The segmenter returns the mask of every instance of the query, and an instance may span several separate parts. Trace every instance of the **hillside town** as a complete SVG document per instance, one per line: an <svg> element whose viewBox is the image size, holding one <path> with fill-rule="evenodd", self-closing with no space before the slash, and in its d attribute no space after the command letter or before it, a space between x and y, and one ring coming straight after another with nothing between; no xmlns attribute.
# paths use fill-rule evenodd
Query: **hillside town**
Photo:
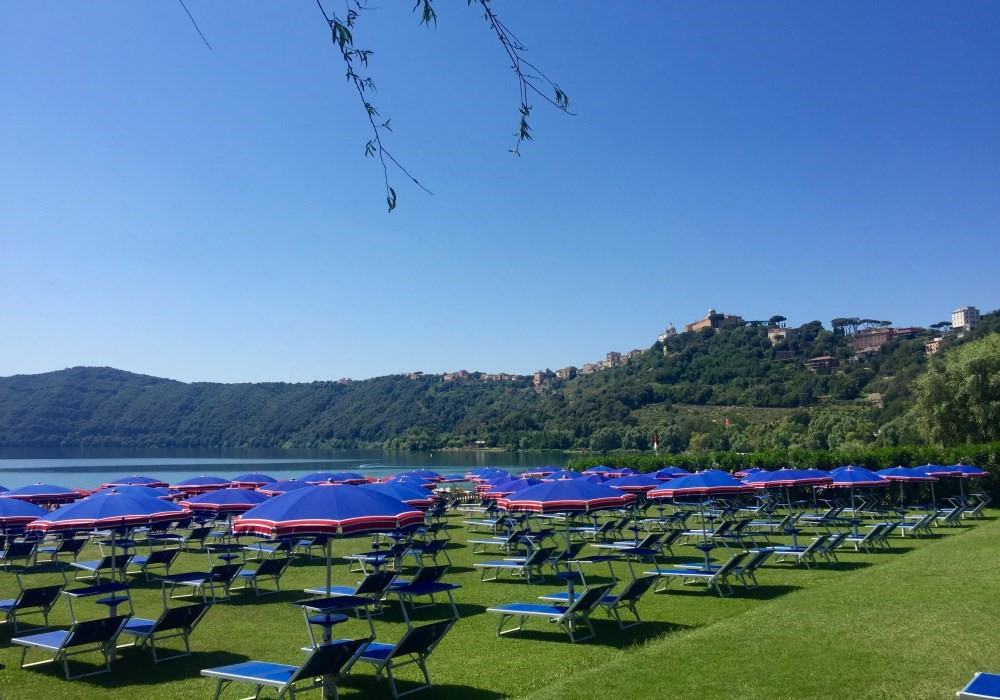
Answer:
<svg viewBox="0 0 1000 700"><path fill-rule="evenodd" d="M917 326L895 327L888 321L850 317L832 319L831 324L832 330L849 336L855 359L860 360L877 354L886 343L900 337L913 338L923 337L927 354L936 354L947 336L959 337L975 328L981 320L981 312L974 306L966 306L951 311L951 321L937 322L925 328ZM800 332L798 328L788 327L784 316L773 316L768 320L746 320L739 315L717 312L715 308L709 308L705 318L685 324L683 334L705 331L722 332L744 327L766 327L768 338L774 347L797 341ZM608 351L604 360L584 363L581 367L567 366L554 371L539 370L529 377L535 386L542 386L551 378L566 380L619 366L643 354L646 350L634 349L627 352ZM475 380L488 382L523 381L529 378L524 375L501 373L491 374L459 370L442 376L444 382ZM828 370L839 366L840 360L829 355L805 359L806 368L812 371ZM661 345L679 333L671 321L657 339ZM778 349L775 357L779 360L792 360L796 356L792 350ZM413 372L405 375L412 380L422 376L423 372Z"/></svg>

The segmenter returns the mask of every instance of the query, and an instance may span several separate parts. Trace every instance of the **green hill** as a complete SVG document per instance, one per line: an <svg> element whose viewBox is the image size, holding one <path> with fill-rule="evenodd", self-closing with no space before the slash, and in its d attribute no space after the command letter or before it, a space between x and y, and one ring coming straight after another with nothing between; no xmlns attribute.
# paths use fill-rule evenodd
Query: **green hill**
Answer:
<svg viewBox="0 0 1000 700"><path fill-rule="evenodd" d="M655 434L663 451L730 449L738 451L794 447L823 449L871 443L894 444L915 437L904 415L910 404L909 386L927 363L922 337L898 337L869 357L856 358L848 335L828 331L817 321L800 327L791 342L771 343L763 326L685 333L671 337L621 365L571 379L558 379L547 370L539 387L528 377L492 381L478 373L448 381L440 375L393 375L360 381L240 384L185 383L106 368L79 367L50 373L0 378L0 446L372 447L435 449L473 444L510 449L649 449ZM823 355L837 359L837 367L809 371L806 361ZM976 337L1000 328L996 313L986 316Z"/></svg>

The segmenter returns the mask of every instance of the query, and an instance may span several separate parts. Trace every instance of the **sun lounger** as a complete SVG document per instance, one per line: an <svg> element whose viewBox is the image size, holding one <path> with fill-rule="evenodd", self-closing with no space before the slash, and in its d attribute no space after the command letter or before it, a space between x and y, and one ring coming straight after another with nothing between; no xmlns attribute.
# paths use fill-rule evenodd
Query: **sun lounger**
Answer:
<svg viewBox="0 0 1000 700"><path fill-rule="evenodd" d="M116 571L119 579L124 579L126 569L132 558L131 555L123 554L103 556L100 560L78 561L71 562L71 566L77 569L74 580L87 580L92 579L99 582L103 573L113 578Z"/></svg>
<svg viewBox="0 0 1000 700"><path fill-rule="evenodd" d="M190 597L201 593L203 600L222 601L228 600L230 596L230 586L243 564L221 564L213 566L208 572L190 572L166 575L159 577L169 588L169 598L175 598ZM178 585L192 588L192 593L182 596L174 596L173 591ZM216 596L216 585L221 588L222 596Z"/></svg>
<svg viewBox="0 0 1000 700"><path fill-rule="evenodd" d="M386 592L399 595L404 616L409 626L409 618L406 608L406 601L414 609L421 607L428 607L435 604L434 595L442 593L447 594L455 619L459 619L459 612L453 596L453 591L461 587L460 584L443 582L441 579L449 567L445 566L430 566L419 569L412 579L406 580L397 579L391 583ZM431 602L420 606L415 605L413 599L417 597L428 597Z"/></svg>
<svg viewBox="0 0 1000 700"><path fill-rule="evenodd" d="M377 678L384 672L389 682L393 698L397 698L432 687L426 663L427 659L456 621L452 619L410 628L395 645L372 641L362 652L359 660L374 665ZM423 675L424 683L401 693L398 691L394 670L415 663Z"/></svg>
<svg viewBox="0 0 1000 700"><path fill-rule="evenodd" d="M742 582L746 588L755 588L759 587L759 583L756 577L756 572L770 556L774 553L774 549L770 548L765 548L751 552L750 556L741 564L733 569L732 574Z"/></svg>
<svg viewBox="0 0 1000 700"><path fill-rule="evenodd" d="M638 601L647 591L651 590L656 581L655 577L645 577L630 580L618 594L608 593L602 597L597 606L605 609L609 617L613 617L621 629L633 627L641 623L641 619L636 608ZM569 601L568 591L561 591L556 593L538 597L543 601L566 605ZM622 609L628 610L636 620L627 624L623 620L620 613Z"/></svg>
<svg viewBox="0 0 1000 700"><path fill-rule="evenodd" d="M796 564L801 564L807 568L811 568L810 562L815 563L815 558L821 549L832 536L828 534L824 534L812 539L808 545L799 547L785 546L779 546L773 547L776 562L781 562L792 558Z"/></svg>
<svg viewBox="0 0 1000 700"><path fill-rule="evenodd" d="M75 623L68 631L51 631L13 638L11 643L23 646L20 665L22 669L54 662L61 664L67 680L109 672L116 640L130 615L121 615ZM104 661L103 668L71 676L68 661L68 657L94 652L101 653ZM53 657L44 660L25 664L27 653L31 648L51 652Z"/></svg>
<svg viewBox="0 0 1000 700"><path fill-rule="evenodd" d="M20 562L22 566L27 567L36 559L36 552L37 542L31 541L18 542L14 541L8 541L5 548L0 551L0 566L6 568L13 563Z"/></svg>
<svg viewBox="0 0 1000 700"><path fill-rule="evenodd" d="M1000 674L996 674L977 672L972 679L962 690L958 691L957 696L958 700L1000 700Z"/></svg>
<svg viewBox="0 0 1000 700"><path fill-rule="evenodd" d="M533 573L543 579L542 567L553 554L555 547L542 547L534 550L527 557L474 563L474 567L482 570L481 581L492 581L497 580L503 571L508 571L513 576L523 576L528 584L533 583ZM493 574L490 578L487 576L492 570Z"/></svg>
<svg viewBox="0 0 1000 700"><path fill-rule="evenodd" d="M80 553L88 540L81 538L63 538L54 546L37 546L35 554L35 563L59 563L61 555L65 555L71 558L73 562L76 562ZM40 559L40 555L46 555L48 559Z"/></svg>
<svg viewBox="0 0 1000 700"><path fill-rule="evenodd" d="M129 563L130 566L138 566L138 570L128 573L142 573L147 581L151 580L150 569L163 567L163 575L169 574L169 570L180 551L178 548L154 550L148 555L137 555L133 557Z"/></svg>
<svg viewBox="0 0 1000 700"><path fill-rule="evenodd" d="M28 614L42 614L45 629L49 626L48 617L49 613L59 599L59 595L64 588L63 584L54 584L42 586L22 588L17 598L8 600L0 600L0 613L4 614L6 623L12 623L15 635L18 631L18 617Z"/></svg>
<svg viewBox="0 0 1000 700"><path fill-rule="evenodd" d="M280 580L290 563L290 557L266 558L254 569L243 568L234 576L233 583L242 582L242 586L233 586L229 590L243 590L251 587L257 596L280 592ZM274 583L276 590L272 591L261 589L260 584L267 579Z"/></svg>
<svg viewBox="0 0 1000 700"><path fill-rule="evenodd" d="M188 638L212 604L208 602L203 602L165 609L159 618L155 620L133 617L127 621L121 632L135 637L134 645L140 648L148 644L155 663L191 655L190 642ZM171 638L180 638L184 645L184 651L164 656L158 655L156 643Z"/></svg>
<svg viewBox="0 0 1000 700"><path fill-rule="evenodd" d="M501 614L497 635L502 635L520 631L528 617L538 617L545 618L565 631L572 642L583 641L595 637L596 633L590 620L590 615L612 588L613 583L585 590L570 605L551 605L528 603L512 603L487 609L488 612ZM515 618L519 620L516 626L505 629L503 624ZM576 635L582 625L590 632L582 637Z"/></svg>
<svg viewBox="0 0 1000 700"><path fill-rule="evenodd" d="M717 569L704 570L684 568L664 569L656 569L644 572L645 576L652 576L662 579L662 584L654 590L658 592L665 591L671 580L681 579L684 584L704 583L708 589L714 587L720 597L726 597L733 594L732 586L728 581L729 576L734 575L734 571L750 553L742 552L734 555Z"/></svg>
<svg viewBox="0 0 1000 700"><path fill-rule="evenodd" d="M214 699L218 700L224 688L231 683L245 683L254 686L256 691L252 697L256 698L264 687L277 688L277 699L294 698L296 693L306 690L322 688L325 695L330 695L335 698L339 697L336 685L337 680L347 674L368 644L368 639L338 641L334 643L313 647L299 666L258 661L249 661L226 666L202 670L201 675L218 679Z"/></svg>

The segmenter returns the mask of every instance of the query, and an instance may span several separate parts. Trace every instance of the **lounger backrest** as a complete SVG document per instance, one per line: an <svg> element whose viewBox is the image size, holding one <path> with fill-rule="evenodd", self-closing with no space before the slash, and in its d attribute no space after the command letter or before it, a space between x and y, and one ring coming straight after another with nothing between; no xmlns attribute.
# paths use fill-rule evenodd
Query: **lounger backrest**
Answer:
<svg viewBox="0 0 1000 700"><path fill-rule="evenodd" d="M380 595L385 592L388 587L396 577L396 574L391 572L376 572L366 576L360 583L355 591L355 595Z"/></svg>
<svg viewBox="0 0 1000 700"><path fill-rule="evenodd" d="M387 658L389 659L411 654L428 655L441 640L455 622L452 618L444 621L437 622L412 628L401 638Z"/></svg>
<svg viewBox="0 0 1000 700"><path fill-rule="evenodd" d="M75 538L68 538L61 541L56 550L56 554L66 553L71 554L79 553L87 543L87 540Z"/></svg>
<svg viewBox="0 0 1000 700"><path fill-rule="evenodd" d="M717 570L713 578L724 578L742 563L744 559L748 556L748 552L742 552L734 555Z"/></svg>
<svg viewBox="0 0 1000 700"><path fill-rule="evenodd" d="M422 568L412 577L411 584L437 583L442 578L444 574L450 567L446 565L440 565L436 566L430 566Z"/></svg>
<svg viewBox="0 0 1000 700"><path fill-rule="evenodd" d="M823 547L830 538L830 534L823 534L812 540L802 553L803 556L811 554Z"/></svg>
<svg viewBox="0 0 1000 700"><path fill-rule="evenodd" d="M825 551L832 551L840 547L843 543L850 535L850 531L844 531L832 536L825 546Z"/></svg>
<svg viewBox="0 0 1000 700"><path fill-rule="evenodd" d="M663 547L669 547L684 535L684 530L680 529L676 529L668 532L659 544Z"/></svg>
<svg viewBox="0 0 1000 700"><path fill-rule="evenodd" d="M209 572L210 576L213 581L227 583L233 580L238 572L242 568L242 564L220 564L212 566Z"/></svg>
<svg viewBox="0 0 1000 700"><path fill-rule="evenodd" d="M23 589L16 601L14 605L14 609L23 608L48 608L57 600L60 593L65 587L61 584L50 585Z"/></svg>
<svg viewBox="0 0 1000 700"><path fill-rule="evenodd" d="M177 556L180 550L176 549L165 549L161 550L156 550L150 553L146 560L145 565L147 567L151 565L165 565L169 566Z"/></svg>
<svg viewBox="0 0 1000 700"><path fill-rule="evenodd" d="M28 558L34 551L37 542L8 542L6 549L2 552L3 558L8 559Z"/></svg>
<svg viewBox="0 0 1000 700"><path fill-rule="evenodd" d="M281 576L291 561L287 557L281 558L271 558L263 560L254 573L255 576Z"/></svg>
<svg viewBox="0 0 1000 700"><path fill-rule="evenodd" d="M544 547L542 548L537 548L525 559L524 564L525 567L538 565L549 559L555 551L555 547Z"/></svg>
<svg viewBox="0 0 1000 700"><path fill-rule="evenodd" d="M198 624L211 605L209 602L204 602L166 609L155 625L155 631L160 632L176 629L191 630Z"/></svg>
<svg viewBox="0 0 1000 700"><path fill-rule="evenodd" d="M368 645L370 639L359 639L357 640L345 640L319 646L313 648L309 655L295 671L289 680L290 684L302 679L312 678L329 675L336 676L346 673Z"/></svg>
<svg viewBox="0 0 1000 700"><path fill-rule="evenodd" d="M657 581L657 577L645 576L644 577L632 580L621 592L617 597L617 602L633 602L639 600Z"/></svg>
<svg viewBox="0 0 1000 700"><path fill-rule="evenodd" d="M752 573L758 568L771 556L774 551L772 548L766 548L757 551L743 566L744 571Z"/></svg>
<svg viewBox="0 0 1000 700"><path fill-rule="evenodd" d="M579 612L585 612L594 609L610 591L614 587L614 583L587 589L568 607L563 615L564 618L569 617Z"/></svg>
<svg viewBox="0 0 1000 700"><path fill-rule="evenodd" d="M715 535L721 535L727 533L733 526L733 521L726 520L719 524L719 525L712 534Z"/></svg>
<svg viewBox="0 0 1000 700"><path fill-rule="evenodd" d="M75 623L63 643L64 648L109 642L115 639L122 628L131 615L120 615Z"/></svg>

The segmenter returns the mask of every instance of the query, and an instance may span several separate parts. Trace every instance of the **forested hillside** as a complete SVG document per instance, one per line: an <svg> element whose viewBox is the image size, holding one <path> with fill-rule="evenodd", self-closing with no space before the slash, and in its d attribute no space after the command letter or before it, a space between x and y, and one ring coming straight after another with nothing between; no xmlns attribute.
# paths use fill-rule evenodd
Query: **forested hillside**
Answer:
<svg viewBox="0 0 1000 700"><path fill-rule="evenodd" d="M922 337L898 337L872 356L857 358L844 332L830 332L817 321L800 327L793 341L772 345L763 326L685 333L670 337L620 366L564 381L548 371L540 387L527 378L491 382L477 374L447 382L441 375L387 376L361 381L241 384L185 383L104 368L81 367L43 374L0 378L0 446L376 447L422 449L475 444L512 449L650 449L654 434L665 451L724 449L740 451L794 447L825 449L855 445L913 443L923 438L906 412L912 403L910 387L928 362ZM805 360L823 355L838 359L838 367L809 372ZM996 313L988 315L969 340L1000 330ZM952 338L944 346L963 342Z"/></svg>

